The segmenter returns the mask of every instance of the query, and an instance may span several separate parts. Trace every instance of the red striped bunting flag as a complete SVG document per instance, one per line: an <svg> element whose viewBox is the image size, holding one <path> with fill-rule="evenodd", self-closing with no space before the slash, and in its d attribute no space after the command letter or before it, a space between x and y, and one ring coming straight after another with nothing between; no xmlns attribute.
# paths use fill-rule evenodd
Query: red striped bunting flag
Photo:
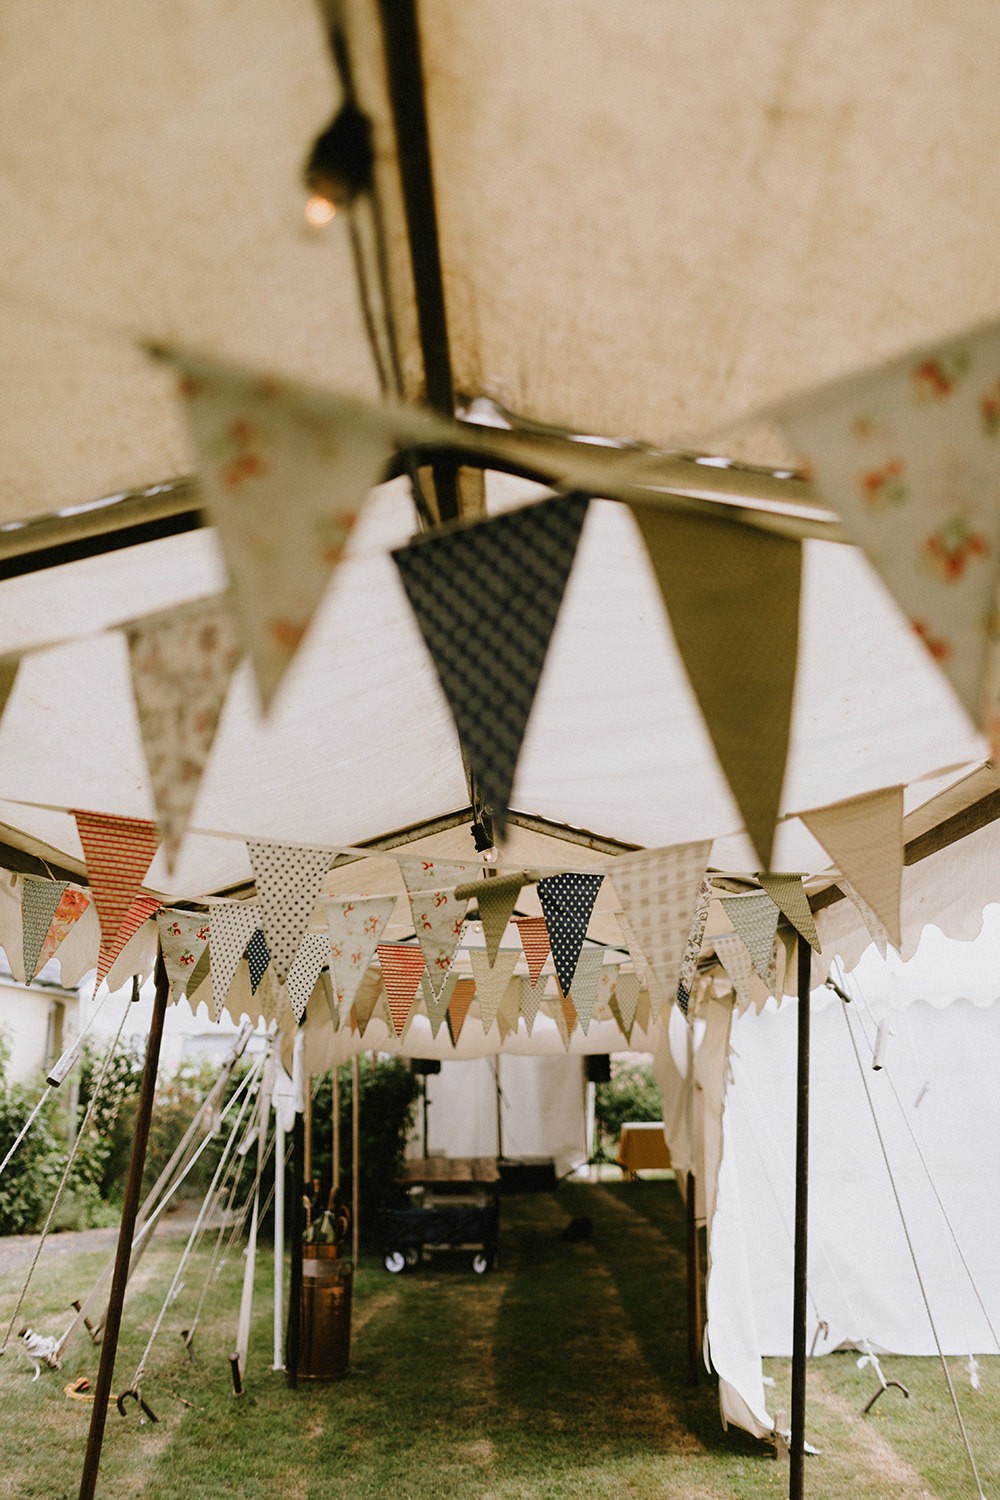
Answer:
<svg viewBox="0 0 1000 1500"><path fill-rule="evenodd" d="M73 810L86 862L90 887L100 923L102 952L110 948L124 922L157 850L158 840L156 825L148 820Z"/></svg>
<svg viewBox="0 0 1000 1500"><path fill-rule="evenodd" d="M545 918L541 916L519 916L514 918L517 925L528 966L532 987L536 986L543 966L550 953L550 938Z"/></svg>
<svg viewBox="0 0 1000 1500"><path fill-rule="evenodd" d="M406 944L379 944L377 950L380 962L393 1028L397 1037L402 1036L425 965L424 955L421 948Z"/></svg>

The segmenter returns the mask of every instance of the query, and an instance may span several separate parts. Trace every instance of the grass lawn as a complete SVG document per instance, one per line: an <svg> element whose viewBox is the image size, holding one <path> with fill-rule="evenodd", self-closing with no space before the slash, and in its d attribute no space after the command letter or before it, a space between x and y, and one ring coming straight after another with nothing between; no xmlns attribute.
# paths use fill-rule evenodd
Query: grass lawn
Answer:
<svg viewBox="0 0 1000 1500"><path fill-rule="evenodd" d="M738 1429L722 1432L711 1378L687 1387L682 1207L672 1181L636 1183L566 1184L558 1192L503 1199L500 1271L476 1277L464 1256L391 1277L376 1259L364 1260L355 1281L351 1377L333 1384L302 1383L294 1393L271 1368L270 1256L261 1255L245 1397L233 1397L228 1362L234 1341L242 1259L234 1255L206 1300L190 1363L180 1337L200 1294L207 1254L188 1273L150 1358L142 1392L160 1420L155 1425L110 1411L98 1492L102 1500L223 1500L228 1493L246 1500L384 1500L571 1500L676 1496L688 1500L749 1500L787 1494L788 1467ZM906 1382L911 1398L890 1390L866 1419L859 1412L877 1383L848 1353L816 1360L809 1374L809 1436L823 1454L807 1461L807 1495L836 1500L863 1490L868 1500L961 1500L976 1495L939 1366L931 1360L889 1359L885 1373ZM76 1500L91 1408L66 1398L63 1387L78 1375L96 1376L97 1353L84 1334L71 1344L63 1370L31 1382L31 1369L12 1348L0 1363L0 1496L14 1500ZM128 1386L180 1254L181 1242L163 1240L144 1257L127 1305L114 1389ZM951 1364L986 1495L1000 1496L1000 1358L982 1361L982 1392L972 1393L960 1359ZM50 1333L65 1327L69 1299L87 1293L104 1253L43 1260L23 1311L23 1320ZM773 1410L788 1409L788 1362L768 1360ZM558 1238L569 1217L591 1217L592 1237L572 1244ZM0 1316L6 1326L21 1281L12 1273L0 1278Z"/></svg>

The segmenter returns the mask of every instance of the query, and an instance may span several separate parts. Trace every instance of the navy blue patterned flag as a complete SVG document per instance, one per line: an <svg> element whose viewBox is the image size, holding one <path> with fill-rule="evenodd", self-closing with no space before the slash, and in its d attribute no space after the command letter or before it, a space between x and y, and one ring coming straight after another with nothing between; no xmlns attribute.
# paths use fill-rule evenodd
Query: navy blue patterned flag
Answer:
<svg viewBox="0 0 1000 1500"><path fill-rule="evenodd" d="M570 993L591 913L604 877L600 874L566 873L539 880L537 888L551 943L551 950L560 986L564 995Z"/></svg>
<svg viewBox="0 0 1000 1500"><path fill-rule="evenodd" d="M249 967L252 995L256 993L265 972L270 962L270 956L262 929L258 927L249 940L245 952Z"/></svg>
<svg viewBox="0 0 1000 1500"><path fill-rule="evenodd" d="M474 772L484 803L491 808L497 834L502 838L517 761L540 676L590 498L574 493L457 529L421 538L392 554L455 719L458 734Z"/></svg>

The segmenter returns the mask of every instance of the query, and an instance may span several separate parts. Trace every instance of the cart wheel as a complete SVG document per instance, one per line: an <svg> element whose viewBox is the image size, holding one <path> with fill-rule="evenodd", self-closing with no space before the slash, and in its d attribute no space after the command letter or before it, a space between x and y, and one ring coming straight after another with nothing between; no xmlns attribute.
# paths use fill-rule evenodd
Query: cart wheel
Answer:
<svg viewBox="0 0 1000 1500"><path fill-rule="evenodd" d="M384 1264L386 1268L390 1273L397 1274L401 1273L405 1268L407 1263L404 1254L398 1250L393 1250L386 1253L384 1260Z"/></svg>
<svg viewBox="0 0 1000 1500"><path fill-rule="evenodd" d="M417 1246L407 1246L404 1252L406 1265L411 1268L417 1266L420 1260L420 1252Z"/></svg>
<svg viewBox="0 0 1000 1500"><path fill-rule="evenodd" d="M490 1267L490 1258L485 1252L477 1252L473 1255L472 1264L472 1268L477 1275L483 1275Z"/></svg>

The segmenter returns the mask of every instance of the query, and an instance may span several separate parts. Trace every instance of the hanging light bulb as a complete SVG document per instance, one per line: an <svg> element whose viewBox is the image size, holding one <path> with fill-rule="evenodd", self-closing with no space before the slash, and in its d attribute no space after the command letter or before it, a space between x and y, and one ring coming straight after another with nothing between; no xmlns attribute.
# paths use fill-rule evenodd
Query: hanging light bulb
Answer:
<svg viewBox="0 0 1000 1500"><path fill-rule="evenodd" d="M319 194L313 194L307 200L304 211L306 222L310 227L319 229L324 227L332 221L336 215L337 209L335 204Z"/></svg>
<svg viewBox="0 0 1000 1500"><path fill-rule="evenodd" d="M315 227L322 227L332 221L339 207L349 206L353 199L370 188L374 159L371 124L367 116L351 104L345 104L316 140L303 167L303 178L310 195L305 211L307 223Z"/></svg>

